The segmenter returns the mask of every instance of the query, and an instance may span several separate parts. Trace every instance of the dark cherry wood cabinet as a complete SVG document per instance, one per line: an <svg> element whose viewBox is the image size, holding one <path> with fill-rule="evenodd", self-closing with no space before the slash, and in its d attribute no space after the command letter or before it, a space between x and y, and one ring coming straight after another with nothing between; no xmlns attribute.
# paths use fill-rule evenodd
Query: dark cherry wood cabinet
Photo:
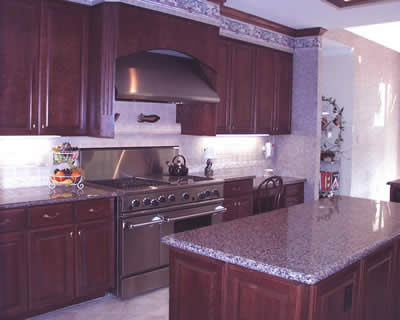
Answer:
<svg viewBox="0 0 400 320"><path fill-rule="evenodd" d="M227 272L225 285L227 290L225 307L226 319L234 320L249 319L261 319L286 320L299 319L299 308L303 285L294 282L290 282L269 276L258 272L247 270L243 268L231 265L227 265Z"/></svg>
<svg viewBox="0 0 400 320"><path fill-rule="evenodd" d="M171 297L177 297L170 299L170 319L178 320L184 320L188 319L195 320L219 320L223 318L221 307L222 299L223 263L218 261L191 255L187 253L181 254L175 250L171 250L170 257L170 269L176 271L171 273L170 282L170 287ZM185 293L190 292L190 294Z"/></svg>
<svg viewBox="0 0 400 320"><path fill-rule="evenodd" d="M292 98L293 69L293 55L288 53L280 52L275 52L275 64L276 68L275 79L275 119L272 133L277 134L290 134L291 130L291 120Z"/></svg>
<svg viewBox="0 0 400 320"><path fill-rule="evenodd" d="M27 264L25 235L21 232L13 233L0 234L0 315L0 319L15 319L18 315L23 314L27 311L28 307Z"/></svg>
<svg viewBox="0 0 400 320"><path fill-rule="evenodd" d="M29 296L31 310L36 311L46 310L49 307L56 305L62 305L71 301L74 297L74 230L72 225L68 226L56 227L50 229L34 231L30 233L30 255Z"/></svg>
<svg viewBox="0 0 400 320"><path fill-rule="evenodd" d="M93 222L83 223L77 226L76 231L77 235L76 240L76 284L78 296L89 296L95 294L100 291L104 292L104 288L111 288L113 283L113 264L109 262L113 260L113 254L112 241L109 240L113 238L113 223L110 221L95 221Z"/></svg>
<svg viewBox="0 0 400 320"><path fill-rule="evenodd" d="M41 83L40 134L77 135L86 135L86 107L88 43L88 7L62 1L42 0L41 37L40 45L41 57Z"/></svg>
<svg viewBox="0 0 400 320"><path fill-rule="evenodd" d="M254 118L253 99L254 95L254 50L255 50L254 46L248 44L237 42L239 43L234 42L232 49L231 93L230 114L230 129L231 133L244 134L253 132L254 128L253 120Z"/></svg>
<svg viewBox="0 0 400 320"><path fill-rule="evenodd" d="M260 47L256 49L255 75L256 77L255 81L256 85L255 92L255 133L260 134L273 132L275 127L275 100L276 96L275 77L276 72L275 57L274 51Z"/></svg>
<svg viewBox="0 0 400 320"><path fill-rule="evenodd" d="M26 135L37 134L38 130L38 122L39 54L40 7L37 0L16 0L4 1L0 1L0 71L0 135Z"/></svg>
<svg viewBox="0 0 400 320"><path fill-rule="evenodd" d="M349 267L335 275L332 276L318 284L311 289L311 301L312 305L311 307L312 319L317 320L338 320L336 319L346 320L357 319L357 315L359 279L359 262L354 265Z"/></svg>
<svg viewBox="0 0 400 320"><path fill-rule="evenodd" d="M304 203L304 183L295 183L297 184L292 184L284 185L284 192L282 200L282 207L286 207L285 208L299 204Z"/></svg>
<svg viewBox="0 0 400 320"><path fill-rule="evenodd" d="M248 216L253 214L253 198L252 187L253 183L252 179L243 179L224 183L224 206L228 209L224 216L224 221L229 221Z"/></svg>
<svg viewBox="0 0 400 320"><path fill-rule="evenodd" d="M114 199L100 199L50 205L36 206L18 209L0 210L0 319L17 319L27 317L86 300L104 295L108 290L114 289L115 279Z"/></svg>
<svg viewBox="0 0 400 320"><path fill-rule="evenodd" d="M394 258L394 251L393 244L369 256L361 262L360 293L360 320L369 320L392 319L393 315L392 309L393 303L393 295L394 275L393 270L395 265Z"/></svg>
<svg viewBox="0 0 400 320"><path fill-rule="evenodd" d="M293 55L267 48L249 44L239 41L220 38L217 47L217 91L221 99L216 112L217 134L289 134L291 126L292 72Z"/></svg>
<svg viewBox="0 0 400 320"><path fill-rule="evenodd" d="M2 71L0 78L0 109L2 116L0 120L0 135L30 135L43 134L72 135L86 135L86 104L87 62L87 36L88 8L84 6L59 0L52 1L48 0L2 0L0 4L0 66Z"/></svg>

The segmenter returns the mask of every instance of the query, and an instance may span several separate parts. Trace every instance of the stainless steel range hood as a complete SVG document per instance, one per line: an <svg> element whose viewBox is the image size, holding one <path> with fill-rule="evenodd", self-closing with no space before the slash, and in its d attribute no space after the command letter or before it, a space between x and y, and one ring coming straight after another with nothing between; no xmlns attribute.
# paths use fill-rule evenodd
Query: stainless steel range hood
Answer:
<svg viewBox="0 0 400 320"><path fill-rule="evenodd" d="M188 56L171 51L161 50L156 51L148 51L118 58L116 66L116 100L130 100L154 102L175 103L218 103L220 100L216 92L211 86L206 77L202 67L199 62Z"/></svg>

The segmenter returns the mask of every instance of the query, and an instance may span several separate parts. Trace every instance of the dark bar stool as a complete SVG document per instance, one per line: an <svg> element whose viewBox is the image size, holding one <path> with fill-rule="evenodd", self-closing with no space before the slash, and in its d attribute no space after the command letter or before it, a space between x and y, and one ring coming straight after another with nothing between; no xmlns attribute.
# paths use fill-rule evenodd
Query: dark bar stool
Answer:
<svg viewBox="0 0 400 320"><path fill-rule="evenodd" d="M281 199L284 191L282 178L279 176L273 176L264 180L258 187L256 192L255 207L255 215L263 212L270 211L281 208Z"/></svg>

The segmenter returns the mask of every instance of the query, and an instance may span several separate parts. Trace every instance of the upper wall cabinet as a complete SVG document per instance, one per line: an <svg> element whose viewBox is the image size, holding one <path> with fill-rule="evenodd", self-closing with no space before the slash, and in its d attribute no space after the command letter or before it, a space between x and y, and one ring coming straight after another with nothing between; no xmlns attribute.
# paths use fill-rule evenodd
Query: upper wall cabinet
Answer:
<svg viewBox="0 0 400 320"><path fill-rule="evenodd" d="M38 0L11 0L7 1L0 1L0 112L0 135L23 135L36 134L38 131L37 125L38 121L38 83L39 51L39 42L40 6L37 5Z"/></svg>
<svg viewBox="0 0 400 320"><path fill-rule="evenodd" d="M52 0L1 0L0 5L0 67L2 71L0 77L0 135L9 135L55 134L60 135L82 135L86 133L87 28L88 14L87 7L67 2Z"/></svg>
<svg viewBox="0 0 400 320"><path fill-rule="evenodd" d="M221 102L217 106L217 133L248 134L290 134L291 110L292 72L292 55L267 48L252 45L233 40L221 39L218 51L217 84L217 91L221 98Z"/></svg>

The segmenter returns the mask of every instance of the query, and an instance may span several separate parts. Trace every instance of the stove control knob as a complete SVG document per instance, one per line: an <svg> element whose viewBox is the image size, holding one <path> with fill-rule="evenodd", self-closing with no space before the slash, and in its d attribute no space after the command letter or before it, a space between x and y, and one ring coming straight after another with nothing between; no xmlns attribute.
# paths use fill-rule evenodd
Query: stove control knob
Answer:
<svg viewBox="0 0 400 320"><path fill-rule="evenodd" d="M218 190L213 190L212 193L214 196L219 197L220 195L220 194Z"/></svg>
<svg viewBox="0 0 400 320"><path fill-rule="evenodd" d="M147 206L151 204L151 200L147 198L146 197L143 201L143 203L146 207Z"/></svg>
<svg viewBox="0 0 400 320"><path fill-rule="evenodd" d="M131 204L133 208L139 207L140 205L140 201L138 200L132 200Z"/></svg>
<svg viewBox="0 0 400 320"><path fill-rule="evenodd" d="M155 199L151 200L151 205L154 206L154 207L159 205L159 201Z"/></svg>
<svg viewBox="0 0 400 320"><path fill-rule="evenodd" d="M211 196L211 192L207 190L205 193L206 197L210 197Z"/></svg>
<svg viewBox="0 0 400 320"><path fill-rule="evenodd" d="M198 194L198 197L200 200L204 200L206 196L207 195L203 192L202 192Z"/></svg>
<svg viewBox="0 0 400 320"><path fill-rule="evenodd" d="M190 199L190 195L188 193L184 193L183 192L182 197L184 200L189 200Z"/></svg>
<svg viewBox="0 0 400 320"><path fill-rule="evenodd" d="M175 195L172 194L168 196L168 200L172 202L176 200L176 199Z"/></svg>
<svg viewBox="0 0 400 320"><path fill-rule="evenodd" d="M162 195L162 197L161 195L158 199L158 201L162 203L166 202L166 197Z"/></svg>

